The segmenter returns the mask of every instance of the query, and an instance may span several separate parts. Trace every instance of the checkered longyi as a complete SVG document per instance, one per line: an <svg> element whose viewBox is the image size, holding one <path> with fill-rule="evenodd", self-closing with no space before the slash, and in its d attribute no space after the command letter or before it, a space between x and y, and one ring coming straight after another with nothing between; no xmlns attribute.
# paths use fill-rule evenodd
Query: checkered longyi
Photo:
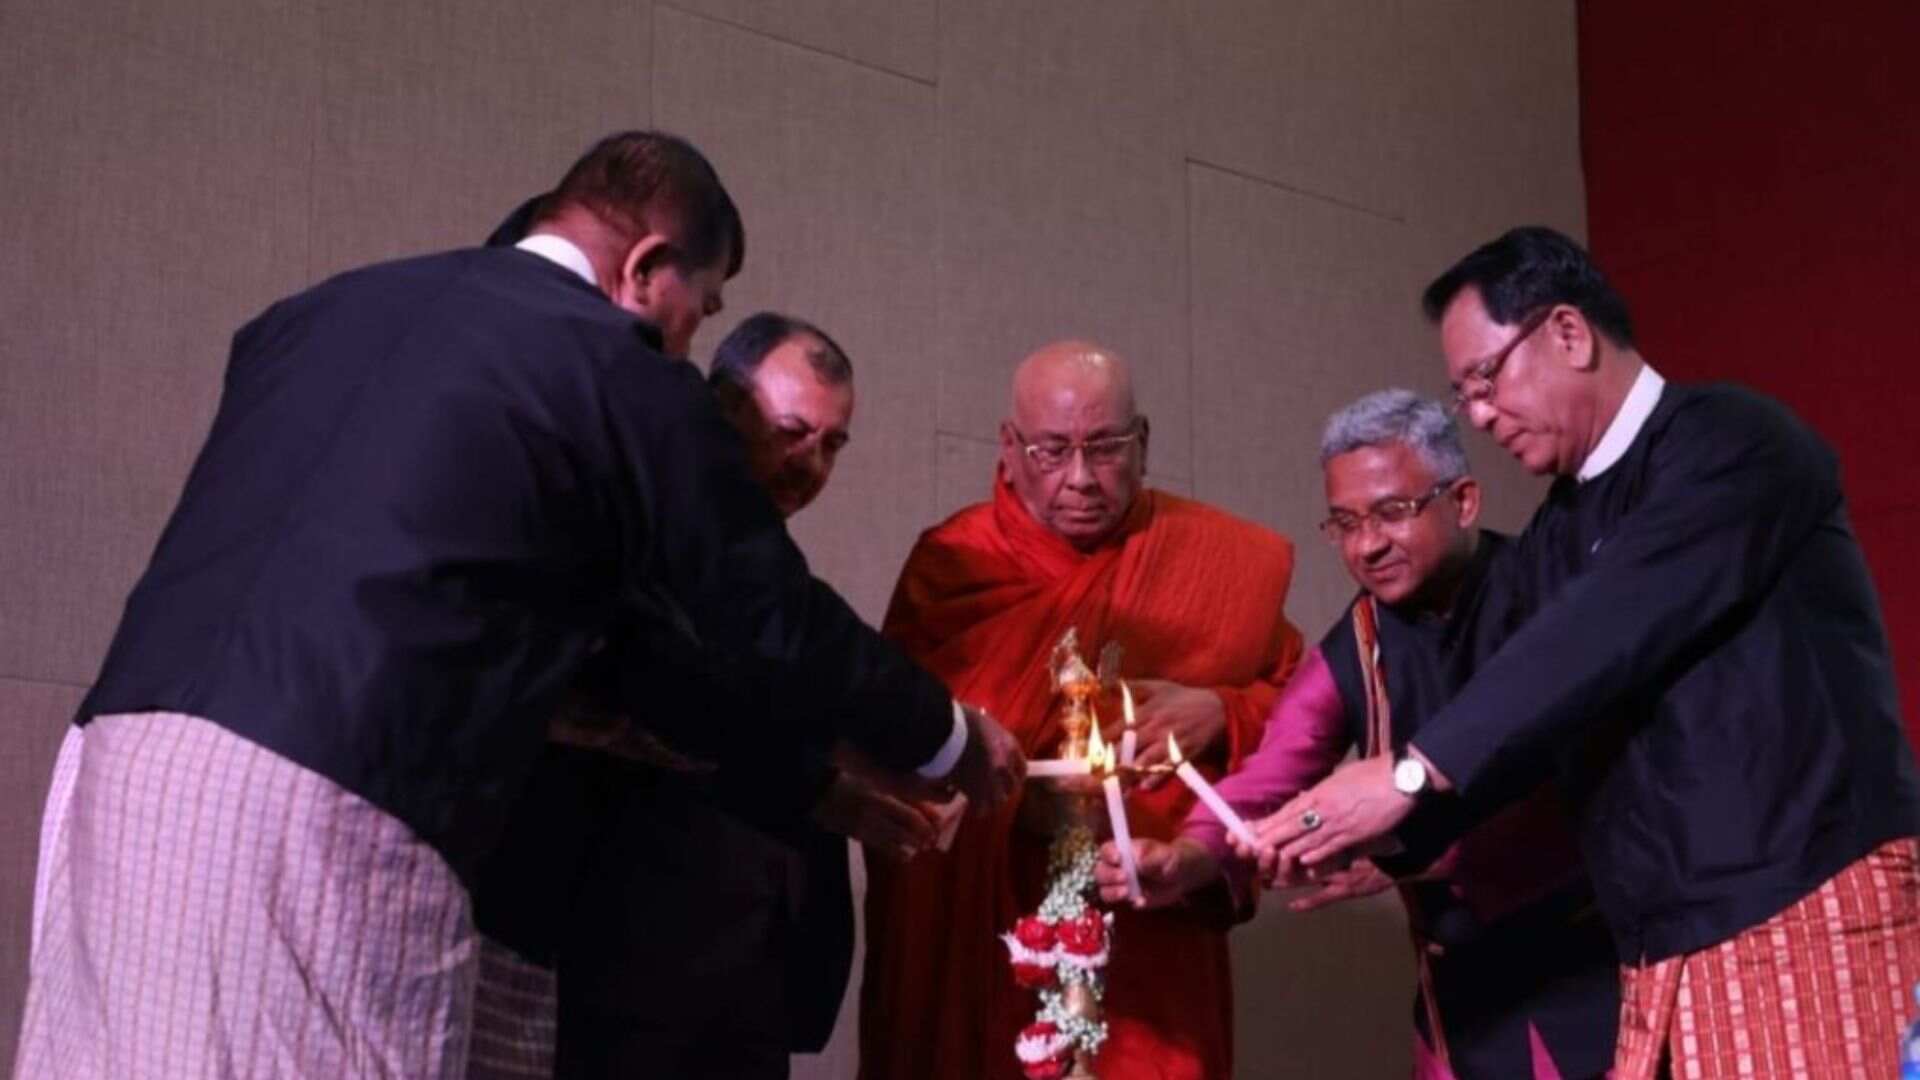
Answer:
<svg viewBox="0 0 1920 1080"><path fill-rule="evenodd" d="M393 817L315 773L203 719L169 712L100 717L67 734L43 826L28 997L15 1067L16 1080L136 1080L140 1078L391 1077L462 1080L468 1047L477 944L465 891L442 858Z"/></svg>
<svg viewBox="0 0 1920 1080"><path fill-rule="evenodd" d="M1622 1011L1613 1077L1617 1080L1648 1080L1665 1074L1680 1080L1716 1080L1740 1077L1894 1077L1902 1029L1913 1020L1912 989L1920 980L1920 839L1904 838L1884 844L1772 918L1708 949L1647 965L1622 967Z"/></svg>

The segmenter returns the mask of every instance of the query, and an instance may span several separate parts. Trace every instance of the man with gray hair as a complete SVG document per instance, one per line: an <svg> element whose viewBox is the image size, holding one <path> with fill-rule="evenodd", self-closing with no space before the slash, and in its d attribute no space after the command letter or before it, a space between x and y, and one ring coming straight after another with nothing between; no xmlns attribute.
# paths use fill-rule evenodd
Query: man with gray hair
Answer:
<svg viewBox="0 0 1920 1080"><path fill-rule="evenodd" d="M1320 527L1362 591L1303 663L1267 720L1260 747L1218 790L1247 816L1271 813L1330 773L1351 747L1366 756L1396 752L1445 701L1512 621L1499 575L1506 538L1478 526L1480 495L1454 424L1440 404L1396 388L1365 395L1329 418L1320 444L1329 515ZM1411 924L1419 975L1415 1013L1415 1077L1584 1077L1602 1075L1610 1060L1615 1026L1614 957L1605 928L1591 913L1591 895L1552 789L1546 788L1468 833L1437 863L1398 884ZM1135 841L1149 904L1164 904L1225 878L1242 905L1252 904L1251 866L1234 860L1224 826L1201 806L1173 842ZM1339 869L1283 884L1317 886L1288 904L1295 912L1381 891L1395 882L1370 859L1360 858ZM1125 896L1124 874L1110 843L1097 873L1107 900ZM1436 803L1434 827L1449 828L1469 807Z"/></svg>

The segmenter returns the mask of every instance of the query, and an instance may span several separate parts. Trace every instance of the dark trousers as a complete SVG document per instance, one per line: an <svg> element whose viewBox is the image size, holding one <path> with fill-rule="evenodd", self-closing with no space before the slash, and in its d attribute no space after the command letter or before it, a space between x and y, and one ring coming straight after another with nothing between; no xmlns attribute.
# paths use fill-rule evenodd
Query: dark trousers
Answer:
<svg viewBox="0 0 1920 1080"><path fill-rule="evenodd" d="M791 1036L787 983L793 930L788 905L791 852L699 801L667 791L626 791L621 818L595 849L568 911L559 952L556 1076L562 1080L683 1080L786 1080Z"/></svg>
<svg viewBox="0 0 1920 1080"><path fill-rule="evenodd" d="M594 1012L563 1001L558 1039L556 1078L560 1080L709 1080L788 1080L789 1060L783 1032L753 1029L750 1016L742 1015L736 1025L711 1017L707 1023L689 1026L670 1016Z"/></svg>

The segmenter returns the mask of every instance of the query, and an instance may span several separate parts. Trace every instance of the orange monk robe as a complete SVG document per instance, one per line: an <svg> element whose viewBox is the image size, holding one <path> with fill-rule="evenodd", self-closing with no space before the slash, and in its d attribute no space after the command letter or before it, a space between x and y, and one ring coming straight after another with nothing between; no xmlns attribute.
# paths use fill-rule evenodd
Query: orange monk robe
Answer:
<svg viewBox="0 0 1920 1080"><path fill-rule="evenodd" d="M1076 627L1089 659L1109 640L1124 645L1123 674L1215 690L1227 708L1226 743L1198 763L1214 778L1256 747L1265 715L1300 655L1300 637L1282 614L1292 568L1292 545L1268 530L1166 492L1142 491L1115 540L1084 555L1033 519L1005 483L997 483L993 502L967 508L921 537L903 571L883 629L946 683L958 699L985 707L1020 740L1028 756L1054 756L1059 739L1047 658L1066 628ZM1014 827L1015 806L990 818L966 821L948 853L927 853L904 865L869 859L867 948L860 1023L862 1080L1021 1078L1013 1041L1038 1008L1037 995L1014 984L999 934L1036 907L1044 892L1047 838ZM1224 1077L1231 1074L1232 1003L1224 918L1179 907L1165 912L1118 912L1106 1003L1110 1035L1097 1066L1102 1079ZM1178 781L1128 796L1133 835L1171 840L1194 800Z"/></svg>

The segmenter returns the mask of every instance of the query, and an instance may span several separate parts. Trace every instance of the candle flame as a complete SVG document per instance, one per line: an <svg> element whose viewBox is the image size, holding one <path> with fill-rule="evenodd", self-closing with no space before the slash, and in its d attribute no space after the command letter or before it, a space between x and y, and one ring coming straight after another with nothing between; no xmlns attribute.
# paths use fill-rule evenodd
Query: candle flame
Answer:
<svg viewBox="0 0 1920 1080"><path fill-rule="evenodd" d="M1174 736L1170 731L1168 738L1168 752L1171 763L1177 766L1184 762L1184 758Z"/></svg>
<svg viewBox="0 0 1920 1080"><path fill-rule="evenodd" d="M1090 772L1096 774L1115 772L1117 758L1114 748L1102 738L1099 725L1096 718L1090 729L1087 747L1087 759Z"/></svg>
<svg viewBox="0 0 1920 1080"><path fill-rule="evenodd" d="M1131 729L1135 724L1134 701L1127 683L1122 679L1121 684L1124 720L1125 726Z"/></svg>

